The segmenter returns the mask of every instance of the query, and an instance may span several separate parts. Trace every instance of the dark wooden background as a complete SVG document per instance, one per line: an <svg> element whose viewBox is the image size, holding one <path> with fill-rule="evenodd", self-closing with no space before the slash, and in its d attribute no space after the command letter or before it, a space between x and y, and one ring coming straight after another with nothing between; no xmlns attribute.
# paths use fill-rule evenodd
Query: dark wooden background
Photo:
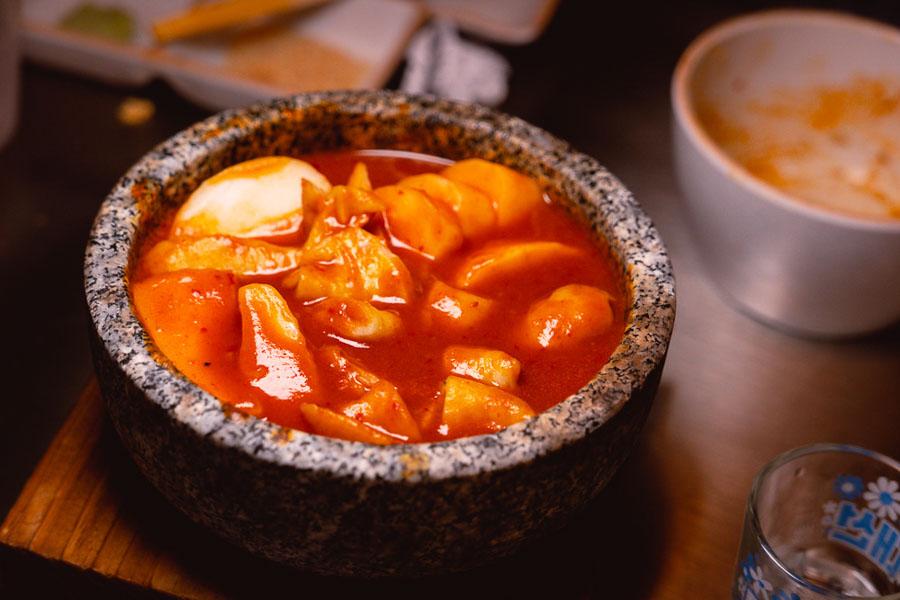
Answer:
<svg viewBox="0 0 900 600"><path fill-rule="evenodd" d="M829 342L798 339L756 323L723 301L704 274L684 222L670 157L669 77L681 50L701 31L725 17L776 4L747 2L617 3L565 0L541 40L524 47L497 47L513 65L510 97L500 108L540 126L599 160L625 182L655 221L669 249L677 275L678 318L659 395L634 453L601 497L567 529L506 562L466 576L398 585L380 584L373 589L404 595L495 595L513 591L523 596L687 599L727 597L747 491L755 472L772 456L801 444L824 441L855 443L900 458L900 326L863 339ZM0 513L5 515L92 376L81 276L82 252L94 213L119 176L154 145L210 113L182 99L159 81L137 90L109 86L27 62L23 66L22 117L17 135L0 153L0 313L2 320L3 424L0 439ZM128 95L149 98L156 104L156 115L145 125L130 128L117 122L114 110ZM838 8L900 24L896 1L799 3L793 5ZM126 502L150 502L151 518L164 520L169 515L126 460L121 481L142 491L125 494ZM336 594L362 594L367 585L297 577L298 591L333 589ZM20 568L5 558L0 563L0 595L22 593ZM250 560L251 571L286 585L295 576ZM88 575L67 584L73 596L80 584L97 593ZM102 442L112 456L121 450L114 436ZM223 550L223 560L240 564L244 556ZM40 574L40 560L29 564Z"/></svg>

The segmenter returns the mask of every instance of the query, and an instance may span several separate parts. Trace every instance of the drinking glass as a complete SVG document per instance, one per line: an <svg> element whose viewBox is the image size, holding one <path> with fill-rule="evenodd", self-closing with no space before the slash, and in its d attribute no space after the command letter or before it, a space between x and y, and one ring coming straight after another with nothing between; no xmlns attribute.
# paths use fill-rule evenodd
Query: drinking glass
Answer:
<svg viewBox="0 0 900 600"><path fill-rule="evenodd" d="M878 453L854 446L834 444L818 444L795 449L779 456L765 466L755 478L749 496L731 596L736 600L811 600L861 597L900 600L900 463Z"/></svg>

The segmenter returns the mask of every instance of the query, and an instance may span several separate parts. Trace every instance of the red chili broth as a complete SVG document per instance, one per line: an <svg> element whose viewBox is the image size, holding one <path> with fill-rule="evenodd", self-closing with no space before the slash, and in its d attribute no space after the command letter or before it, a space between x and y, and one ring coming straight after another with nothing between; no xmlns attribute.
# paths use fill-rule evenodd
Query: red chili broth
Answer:
<svg viewBox="0 0 900 600"><path fill-rule="evenodd" d="M239 285L257 281L275 286L290 305L311 348L338 343L347 356L396 386L417 422L425 412L439 410L441 382L448 376L442 366L442 352L448 345L459 344L485 347L504 351L521 361L522 371L514 394L527 402L537 413L548 409L582 388L604 365L623 336L626 301L624 287L617 275L617 267L607 247L594 241L592 234L555 200L545 197L545 202L536 209L529 220L503 231L495 239L557 241L583 250L581 259L568 260L558 268L543 268L477 288L476 294L501 301L502 313L475 330L460 332L427 328L421 316L426 310L423 293L433 278L452 283L460 262L484 242L465 242L462 248L435 264L412 251L391 247L406 264L415 279L417 295L406 305L390 305L404 321L403 334L383 341L367 342L365 349L339 343L309 317L306 305L280 284L286 275L235 278ZM517 336L530 304L549 295L555 288L574 283L596 286L611 293L614 323L608 332L565 349L531 348L521 343ZM365 162L374 188L391 184L408 175L440 171L449 161L432 157L412 158L409 153L324 153L299 157L320 170L333 184L345 184L355 163ZM220 389L229 391L218 396L226 403L240 405L225 398L258 398L260 393L240 376L237 357L240 344L240 320L237 316L218 330L205 333L219 337L214 345L222 351L204 362ZM281 425L309 431L299 411L264 400L261 416ZM320 379L328 388L323 406L333 408L350 399L332 386L322 370ZM139 256L168 234L171 215L143 240ZM424 442L448 439L436 430L422 432ZM134 273L135 282L143 278L139 264Z"/></svg>

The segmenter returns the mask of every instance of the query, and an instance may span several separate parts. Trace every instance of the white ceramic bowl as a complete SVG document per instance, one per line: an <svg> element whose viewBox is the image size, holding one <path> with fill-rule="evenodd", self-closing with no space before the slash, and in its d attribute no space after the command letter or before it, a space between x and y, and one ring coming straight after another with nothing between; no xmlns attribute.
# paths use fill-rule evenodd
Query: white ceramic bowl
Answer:
<svg viewBox="0 0 900 600"><path fill-rule="evenodd" d="M684 203L698 249L712 279L737 306L762 321L801 335L820 337L850 336L875 331L900 319L900 219L879 220L846 215L806 203L755 177L717 145L698 119L698 102L710 103L721 115L736 114L749 100L775 90L847 85L861 76L900 83L900 31L889 26L845 14L807 10L775 10L738 17L718 25L698 37L683 54L675 70L672 85L674 161Z"/></svg>

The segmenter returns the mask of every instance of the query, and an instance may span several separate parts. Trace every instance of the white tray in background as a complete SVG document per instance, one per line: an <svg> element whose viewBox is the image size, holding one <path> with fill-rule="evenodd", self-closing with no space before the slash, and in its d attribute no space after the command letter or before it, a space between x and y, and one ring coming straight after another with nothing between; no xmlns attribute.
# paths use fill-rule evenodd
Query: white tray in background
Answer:
<svg viewBox="0 0 900 600"><path fill-rule="evenodd" d="M538 38L553 16L559 0L423 0L429 12L440 18L455 22L460 29L492 41L507 44L527 44Z"/></svg>
<svg viewBox="0 0 900 600"><path fill-rule="evenodd" d="M214 35L157 46L152 39L151 22L177 13L194 4L189 0L116 0L104 6L113 5L126 10L135 22L135 38L128 43L107 40L63 29L59 25L62 18L77 6L85 4L84 0L30 0L22 3L24 55L35 62L68 70L111 83L126 85L144 85L156 76L162 78L181 94L191 100L213 109L244 105L257 100L319 88L314 80L289 87L268 84L229 72L226 59L230 40L226 34ZM401 59L407 41L421 23L425 13L419 4L402 0L340 0L291 17L289 27L292 33L338 51L364 67L348 88L380 88L388 79Z"/></svg>
<svg viewBox="0 0 900 600"><path fill-rule="evenodd" d="M320 88L314 80L291 86L272 85L230 72L226 63L229 41L228 35L214 35L157 46L152 38L151 23L180 12L195 4L195 0L109 0L95 5L121 7L135 20L135 38L129 43L114 42L63 29L58 25L63 17L78 6L86 4L85 0L29 0L22 3L24 54L31 60L116 84L139 86L159 76L186 98L213 109L245 105L257 100ZM290 18L291 32L338 51L352 59L365 64L365 68L348 87L357 89L378 88L384 85L398 65L408 40L428 15L456 22L461 29L492 41L509 44L526 44L539 37L554 13L559 0L337 0Z"/></svg>

